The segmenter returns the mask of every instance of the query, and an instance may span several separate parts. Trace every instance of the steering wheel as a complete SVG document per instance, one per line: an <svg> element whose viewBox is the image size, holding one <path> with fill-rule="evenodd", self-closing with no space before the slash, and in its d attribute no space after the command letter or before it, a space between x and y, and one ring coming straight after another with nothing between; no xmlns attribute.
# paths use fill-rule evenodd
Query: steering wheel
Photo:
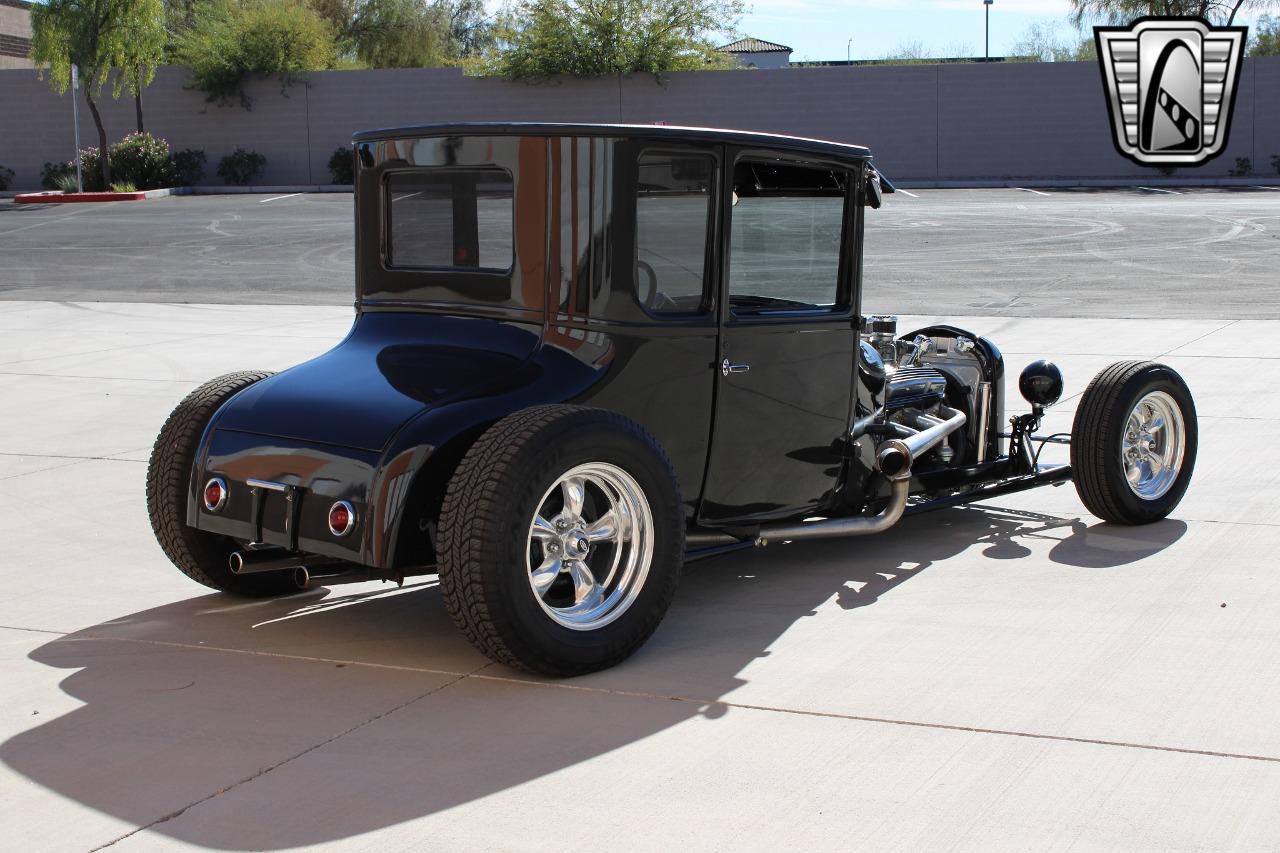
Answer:
<svg viewBox="0 0 1280 853"><path fill-rule="evenodd" d="M639 290L643 295L640 302L645 306L652 308L654 300L658 294L657 287L657 276L651 265L644 261L637 259L636 264L636 282ZM647 287L639 287L642 272L647 281Z"/></svg>
<svg viewBox="0 0 1280 853"><path fill-rule="evenodd" d="M657 289L657 276L651 265L646 262L637 259L636 263L637 273L636 279L639 286L641 272L647 280L647 286L639 289L644 293L641 303L647 310L671 312L680 311L680 306L666 294Z"/></svg>

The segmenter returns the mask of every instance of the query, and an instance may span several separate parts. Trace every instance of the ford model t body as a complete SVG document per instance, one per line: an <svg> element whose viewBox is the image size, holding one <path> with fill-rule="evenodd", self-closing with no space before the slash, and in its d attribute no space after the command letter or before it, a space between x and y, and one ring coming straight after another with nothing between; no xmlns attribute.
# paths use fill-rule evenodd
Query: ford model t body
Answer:
<svg viewBox="0 0 1280 853"><path fill-rule="evenodd" d="M1031 411L1007 420L1001 404L1005 365L995 343L946 324L899 334L893 318L860 316L864 219L891 189L862 147L755 133L684 128L507 124L431 126L356 135L356 319L349 336L330 352L279 374L241 373L213 380L182 402L161 431L148 472L148 508L161 546L182 571L215 589L250 595L278 594L313 585L437 573L449 611L473 643L496 660L545 673L575 674L610 665L632 652L652 633L672 599L682 565L691 559L771 542L874 533L905 514L1074 478L1087 508L1108 521L1135 524L1164 517L1187 489L1196 447L1195 409L1182 379L1165 366L1138 362L1115 364L1095 378L1077 408L1069 466L1038 465L1038 418L1061 392L1061 375L1045 361L1031 365L1020 378Z"/></svg>

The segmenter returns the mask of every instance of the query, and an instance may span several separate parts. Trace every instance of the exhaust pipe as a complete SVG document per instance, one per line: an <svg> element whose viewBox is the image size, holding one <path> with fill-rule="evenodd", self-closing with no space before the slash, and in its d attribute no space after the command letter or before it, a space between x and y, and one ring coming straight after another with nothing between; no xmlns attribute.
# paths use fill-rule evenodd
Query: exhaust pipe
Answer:
<svg viewBox="0 0 1280 853"><path fill-rule="evenodd" d="M231 553L228 560L230 571L236 575L243 575L296 569L304 565L301 557L277 550L256 552L252 551L247 552L237 551Z"/></svg>
<svg viewBox="0 0 1280 853"><path fill-rule="evenodd" d="M236 551L231 554L228 561L230 570L233 574L242 575L322 567L344 564L344 561L330 557L291 554L281 549L272 549L258 552L252 551Z"/></svg>
<svg viewBox="0 0 1280 853"><path fill-rule="evenodd" d="M229 566L233 574L243 575L274 572L289 573L298 589L382 580L403 583L404 578L437 573L435 564L407 567L395 570L383 570L334 558L314 555L291 555L278 548L259 552L233 552L229 558Z"/></svg>
<svg viewBox="0 0 1280 853"><path fill-rule="evenodd" d="M910 479L909 470L906 475L893 477L889 502L881 512L874 516L857 516L849 518L828 519L821 521L763 525L760 530L758 544L767 545L770 539L779 540L798 540L858 536L878 533L894 525L903 516L909 494Z"/></svg>
<svg viewBox="0 0 1280 853"><path fill-rule="evenodd" d="M760 546L767 545L770 540L797 540L857 536L881 532L897 523L904 513L909 496L911 469L915 459L932 449L967 422L964 412L943 406L938 409L945 419L920 416L916 422L923 428L918 432L884 441L877 454L877 468L892 484L888 503L878 515L828 519L820 521L765 524L760 527L755 543ZM727 534L715 532L704 534L690 534L685 543L698 547L708 547L742 541Z"/></svg>
<svg viewBox="0 0 1280 853"><path fill-rule="evenodd" d="M918 415L915 420L920 430L908 433L904 428L899 430L899 438L889 439L882 444L877 454L877 468L885 476L891 479L910 476L910 471L915 459L937 446L953 432L966 424L967 418L964 412L940 405L939 410L945 417L939 418L924 414Z"/></svg>

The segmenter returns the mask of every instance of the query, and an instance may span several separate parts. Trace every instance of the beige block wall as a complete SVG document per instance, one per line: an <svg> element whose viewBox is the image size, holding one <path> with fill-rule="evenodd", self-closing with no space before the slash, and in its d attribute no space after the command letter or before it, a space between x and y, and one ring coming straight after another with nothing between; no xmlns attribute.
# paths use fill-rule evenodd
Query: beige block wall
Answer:
<svg viewBox="0 0 1280 853"><path fill-rule="evenodd" d="M32 33L30 19L30 10L23 8L18 8L0 4L0 33L17 36L30 39Z"/></svg>
<svg viewBox="0 0 1280 853"><path fill-rule="evenodd" d="M358 129L449 121L546 121L690 124L787 133L870 145L879 166L892 178L907 182L1131 179L1138 184L1160 173L1131 163L1114 151L1098 65L1092 63L878 66L674 73L658 81L651 75L558 80L529 84L464 77L458 68L319 72L284 90L274 77L251 83L252 110L208 103L200 92L189 89L185 68L163 67L143 96L146 127L176 148L199 148L208 154L207 183L219 183L214 174L218 160L239 145L267 156L263 185L311 185L329 182L327 158ZM69 160L74 149L70 93L59 97L32 71L0 71L0 164L16 171L13 189L37 188L42 162ZM1260 57L1244 61L1229 143L1223 155L1198 169L1178 169L1178 177L1225 178L1240 157L1251 159L1258 183L1274 175L1271 158L1280 154L1280 57ZM135 129L133 99L112 99L107 91L99 103L111 142ZM82 101L80 113L81 145L97 145L93 123Z"/></svg>

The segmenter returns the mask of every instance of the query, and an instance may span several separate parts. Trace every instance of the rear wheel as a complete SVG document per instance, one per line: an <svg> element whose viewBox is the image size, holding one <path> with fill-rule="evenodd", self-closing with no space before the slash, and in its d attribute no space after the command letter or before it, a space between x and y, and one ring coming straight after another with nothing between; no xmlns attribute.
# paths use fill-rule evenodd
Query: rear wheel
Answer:
<svg viewBox="0 0 1280 853"><path fill-rule="evenodd" d="M1178 505L1190 482L1198 447L1198 431L1194 402L1182 377L1171 368L1154 362L1134 361L1114 364L1099 373L1084 392L1073 423L1071 453L1073 473L1079 495L1090 512L1107 521L1128 525L1144 524L1164 518Z"/></svg>
<svg viewBox="0 0 1280 853"><path fill-rule="evenodd" d="M634 423L607 411L564 406L543 406L519 412L493 425L468 451L448 487L439 522L440 585L450 614L470 641L493 660L522 669L558 676L575 675L611 666L634 652L656 628L673 598L683 557L683 514L674 475L664 454L653 439Z"/></svg>
<svg viewBox="0 0 1280 853"><path fill-rule="evenodd" d="M186 524L188 491L200 440L209 421L220 407L236 393L273 374L266 372L239 372L216 378L199 387L178 404L163 426L153 448L147 471L146 502L152 529L161 548L178 569L193 580L213 589L251 597L261 597L297 591L298 587L288 572L235 575L230 570L228 561L237 544L229 538L190 527Z"/></svg>

